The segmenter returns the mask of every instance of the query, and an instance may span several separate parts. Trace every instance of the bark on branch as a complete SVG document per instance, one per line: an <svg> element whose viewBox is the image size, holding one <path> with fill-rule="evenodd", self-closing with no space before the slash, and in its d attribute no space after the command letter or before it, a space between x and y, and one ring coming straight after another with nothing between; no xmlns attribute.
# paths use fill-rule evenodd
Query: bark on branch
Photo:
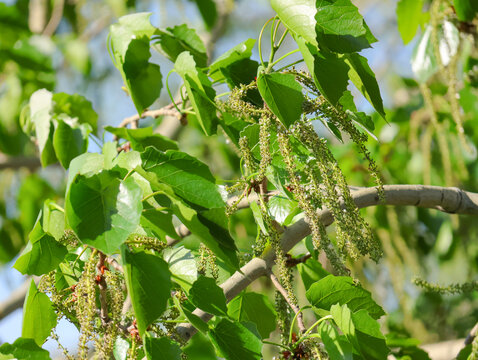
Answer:
<svg viewBox="0 0 478 360"><path fill-rule="evenodd" d="M478 215L478 193L467 192L457 188L449 188L434 186L412 185L384 185L385 198L381 201L378 194L377 188L352 188L352 197L359 208L380 205L405 206L412 206L435 209L449 213ZM262 257L254 258L221 285L228 302L237 295L254 281L263 276L268 276L275 262L275 251L269 250ZM292 249L299 241L310 234L310 229L305 219L301 219L283 232L281 239L281 248L285 253ZM188 340L197 330L190 324L181 324L176 328L183 340ZM331 211L327 208L317 210L321 220L325 226L332 224L334 220ZM206 323L213 316L197 308L192 314L200 317Z"/></svg>

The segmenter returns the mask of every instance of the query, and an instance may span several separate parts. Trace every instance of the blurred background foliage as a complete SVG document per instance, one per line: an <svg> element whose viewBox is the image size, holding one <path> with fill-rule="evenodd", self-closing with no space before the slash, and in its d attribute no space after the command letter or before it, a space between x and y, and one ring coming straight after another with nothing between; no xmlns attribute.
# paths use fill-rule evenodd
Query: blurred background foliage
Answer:
<svg viewBox="0 0 478 360"><path fill-rule="evenodd" d="M112 0L19 0L0 3L0 259L5 280L9 275L12 261L23 247L45 199L52 199L61 204L65 188L63 168L56 165L41 169L34 144L22 130L20 115L31 94L42 87L55 92L79 93L89 99L99 116L98 142L104 141L102 126L119 124L122 119L135 113L134 105L121 89L122 81L108 55L106 44L109 25L125 14L151 10L153 26L164 28L187 22L209 43L210 60L249 37L256 38L263 24L273 13L267 0L182 1ZM478 65L476 20L459 19L447 3L437 10L427 0L415 11L417 35L399 20L397 28L396 1L363 0L355 2L379 41L374 47L363 52L377 76L387 109L387 123L374 114L376 138L371 137L367 145L379 166L385 184L415 184L455 186L477 193L478 166L476 145L478 141ZM450 215L425 209L376 207L364 210L364 215L382 244L385 256L378 265L366 259L350 265L354 275L369 289L380 296L377 300L389 314L384 325L390 331L411 336L430 342L466 336L478 317L478 295L474 292L456 295L443 295L424 291L413 284L412 279L417 276L431 282L443 284L473 280L478 268L478 228L474 217ZM190 126L176 127L168 134L179 141L180 148L207 163L221 183L240 177L239 156L222 135L205 138L192 122ZM352 142L339 143L322 128L318 129L334 144L333 151L350 185L372 186L366 161L359 158ZM425 53L417 54L419 45L426 40L427 28L434 21L438 23L437 39L448 38L445 21L453 25L454 67L451 72L438 65L433 47L425 47ZM239 248L250 253L257 229L250 210L242 210L232 217L230 226ZM164 77L173 66L155 53L152 59L159 64ZM140 126L164 127L167 118L141 120ZM435 61L435 68L426 68L418 63L421 55ZM164 106L170 101L165 90L152 108ZM0 342L19 337L19 333L0 332ZM14 285L2 283L0 292L5 299ZM196 250L199 243L191 236L184 245ZM170 80L170 89L177 89L180 79L173 76ZM464 124L464 137L456 124L457 115ZM401 0L402 9L412 9L411 1ZM289 52L291 44L286 42L281 52ZM364 99L361 110L371 111ZM90 143L90 151L99 151L96 144ZM268 286L267 280L253 286ZM305 250L297 247L295 256ZM455 101L459 107L456 114Z"/></svg>

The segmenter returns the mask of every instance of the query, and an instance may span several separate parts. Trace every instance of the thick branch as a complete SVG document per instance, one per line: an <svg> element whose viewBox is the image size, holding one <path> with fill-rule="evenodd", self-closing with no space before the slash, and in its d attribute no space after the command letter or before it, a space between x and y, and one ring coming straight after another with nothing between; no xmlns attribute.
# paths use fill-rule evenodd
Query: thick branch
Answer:
<svg viewBox="0 0 478 360"><path fill-rule="evenodd" d="M464 214L478 214L478 194L464 191L457 188L449 188L433 186L411 185L384 185L385 200L381 201L378 194L377 188L352 188L352 197L359 208L379 205L414 206L435 209L449 213ZM268 250L262 257L253 259L233 275L221 285L228 301L232 299L259 277L268 275L275 263L275 254L274 250ZM283 232L281 239L281 248L286 253L301 240L310 234L310 229L305 219L301 219ZM196 331L191 324L180 324L177 329L178 333L187 341ZM317 211L325 227L330 225L334 220L330 210L326 208ZM193 313L205 321L209 321L212 316L197 308Z"/></svg>
<svg viewBox="0 0 478 360"><path fill-rule="evenodd" d="M33 157L19 156L13 157L9 157L4 154L0 154L0 170L7 169L14 169L27 168L32 172L42 165L41 164L39 158L32 156Z"/></svg>

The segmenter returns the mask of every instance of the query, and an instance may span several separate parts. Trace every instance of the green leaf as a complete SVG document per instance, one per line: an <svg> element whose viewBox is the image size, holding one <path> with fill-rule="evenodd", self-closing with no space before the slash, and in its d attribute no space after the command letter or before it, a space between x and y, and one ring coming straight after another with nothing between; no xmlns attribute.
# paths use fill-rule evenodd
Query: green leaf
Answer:
<svg viewBox="0 0 478 360"><path fill-rule="evenodd" d="M385 314L382 308L377 304L373 300L370 293L359 285L355 285L352 279L348 277L329 275L315 283L306 291L306 296L310 303L315 307L328 310L335 304L347 304L348 308L354 312L361 309L365 309L376 319Z"/></svg>
<svg viewBox="0 0 478 360"><path fill-rule="evenodd" d="M139 225L142 208L142 191L131 176L123 181L118 179L114 171L103 171L90 177L77 175L70 187L66 199L66 217L69 224L83 243L90 245L108 254L114 253L127 238Z"/></svg>
<svg viewBox="0 0 478 360"><path fill-rule="evenodd" d="M317 39L320 47L324 45L331 51L339 53L353 53L369 47L371 43L375 42L376 40L365 23L356 6L349 0L316 0L317 11L315 15Z"/></svg>
<svg viewBox="0 0 478 360"><path fill-rule="evenodd" d="M157 209L153 207L147 203L143 203L144 209L142 213L140 223L142 227L147 229L153 232L154 236L160 239L164 240L167 235L174 239L180 239L179 235L176 233L175 228L173 224L173 216L171 212L166 212L162 209Z"/></svg>
<svg viewBox="0 0 478 360"><path fill-rule="evenodd" d="M159 30L155 33L158 35L153 37L154 45L153 47L174 63L179 55L180 54L185 51L189 51L198 67L207 67L207 57L206 48L202 41L194 29L189 28L185 23L165 30Z"/></svg>
<svg viewBox="0 0 478 360"><path fill-rule="evenodd" d="M210 330L209 335L215 346L222 354L226 360L258 360L262 358L261 350L262 348L262 342L257 336L242 324L237 322L233 322L224 318L218 322L214 328Z"/></svg>
<svg viewBox="0 0 478 360"><path fill-rule="evenodd" d="M47 350L41 348L33 339L20 337L21 338L17 338L13 344L3 343L0 347L0 354L7 356L10 355L15 359L20 360L29 360L33 359L38 360L51 360L51 359ZM2 359L8 359L11 357L2 357Z"/></svg>
<svg viewBox="0 0 478 360"><path fill-rule="evenodd" d="M326 34L345 35L349 35L357 37L363 35L366 31L366 30L363 24L363 18L358 11L357 7L352 4L350 0L317 0L316 3L317 11L315 17L317 23L316 26L320 31Z"/></svg>
<svg viewBox="0 0 478 360"><path fill-rule="evenodd" d="M159 65L149 63L150 53L149 40L139 39L137 40L132 40L129 45L124 60L122 68L125 82L139 115L159 97L162 86L162 76Z"/></svg>
<svg viewBox="0 0 478 360"><path fill-rule="evenodd" d="M275 309L266 296L258 293L249 292L247 293L241 293L228 303L228 316L232 319L240 322L249 321L255 323L258 331L263 339L268 338L271 332L274 331L277 325Z"/></svg>
<svg viewBox="0 0 478 360"><path fill-rule="evenodd" d="M387 355L390 351L386 344L385 338L380 330L380 325L376 320L372 318L366 310L362 309L352 314L352 320L355 326L355 335L360 346L360 350L364 357L368 359L378 359L383 360L387 359Z"/></svg>
<svg viewBox="0 0 478 360"><path fill-rule="evenodd" d="M247 39L226 52L216 59L209 67L209 71L208 76L212 78L213 80L218 81L222 79L223 75L221 72L222 69L225 69L235 63L245 59L249 59L252 54L252 49L256 43L256 39Z"/></svg>
<svg viewBox="0 0 478 360"><path fill-rule="evenodd" d="M103 154L93 153L85 153L75 158L70 162L70 166L68 171L67 192L71 185L71 184L75 179L77 175L81 175L89 177L93 175L98 173L105 168L105 163Z"/></svg>
<svg viewBox="0 0 478 360"><path fill-rule="evenodd" d="M164 151L171 149L177 150L178 146L176 142L172 140L167 137L157 133L153 133L153 128L149 127L136 129L128 129L123 127L117 128L110 126L106 126L105 130L115 135L128 141L131 145L132 149L140 152L145 150L149 146L153 146L159 150Z"/></svg>
<svg viewBox="0 0 478 360"><path fill-rule="evenodd" d="M474 0L453 0L453 3L455 10L457 16L460 21L469 22L471 22L474 18L478 12L478 3Z"/></svg>
<svg viewBox="0 0 478 360"><path fill-rule="evenodd" d="M223 291L216 283L214 279L200 275L196 281L193 284L189 292L189 299L194 305L204 311L214 315L223 316L227 315L226 299Z"/></svg>
<svg viewBox="0 0 478 360"><path fill-rule="evenodd" d="M189 341L183 349L183 353L187 355L188 360L217 360L216 353L212 344L210 340L201 333L196 333Z"/></svg>
<svg viewBox="0 0 478 360"><path fill-rule="evenodd" d="M177 57L174 68L179 75L183 78L186 89L197 119L204 133L209 136L215 133L216 131L218 120L216 114L216 107L214 102L215 92L211 85L210 81L202 71L196 68L196 64L193 57L188 51L184 51Z"/></svg>
<svg viewBox="0 0 478 360"><path fill-rule="evenodd" d="M51 130L51 117L50 113L53 106L51 92L45 89L41 89L33 93L30 99L29 106L31 122L34 124L38 147L41 155L41 162L44 167L56 162L56 157L52 145L52 137L53 133Z"/></svg>
<svg viewBox="0 0 478 360"><path fill-rule="evenodd" d="M182 351L178 343L169 339L165 337L159 338L154 338L146 334L143 338L143 343L145 347L146 356L148 360L180 360Z"/></svg>
<svg viewBox="0 0 478 360"><path fill-rule="evenodd" d="M92 108L91 103L83 97L79 95L71 95L63 93L53 95L48 91L42 88L31 95L29 106L29 118L25 121L34 125L35 132L41 156L42 165L45 166L55 163L58 157L63 167L67 168L70 162L73 158L86 151L88 144L88 136L92 129L96 130L97 122L97 115Z"/></svg>
<svg viewBox="0 0 478 360"><path fill-rule="evenodd" d="M317 48L316 33L315 29L316 25L315 16L317 12L316 4L316 0L271 0L271 5L272 7L278 15L284 25L295 35L303 37L305 41L310 43Z"/></svg>
<svg viewBox="0 0 478 360"><path fill-rule="evenodd" d="M26 295L23 312L22 337L34 339L37 345L41 346L50 335L51 331L57 324L57 316L53 308L53 305L48 296L38 290L33 279L32 280L29 289Z"/></svg>
<svg viewBox="0 0 478 360"><path fill-rule="evenodd" d="M296 266L298 270L306 290L311 287L311 285L331 274L325 270L322 266L320 262L310 257L305 263L301 263Z"/></svg>
<svg viewBox="0 0 478 360"><path fill-rule="evenodd" d="M59 209L58 204L57 206L53 200L47 199L44 203L43 210L42 227L45 233L48 233L54 236L57 241L63 236L65 228L64 212Z"/></svg>
<svg viewBox="0 0 478 360"><path fill-rule="evenodd" d="M77 260L78 255L74 253L68 253L65 258L66 261L61 262L56 270L55 277L55 286L57 290L62 290L68 287L70 287L76 284L81 276L84 268L84 264L82 260ZM74 268L72 267L74 264Z"/></svg>
<svg viewBox="0 0 478 360"><path fill-rule="evenodd" d="M268 230L264 222L260 208L256 201L252 201L249 206L251 210L254 217L254 221L255 221L257 225L264 234L267 235L269 234Z"/></svg>
<svg viewBox="0 0 478 360"><path fill-rule="evenodd" d="M155 190L165 195L162 199L161 205L169 207L182 223L208 247L217 256L224 261L229 271L236 271L238 268L238 261L236 253L237 249L233 240L226 228L224 223L227 219L224 212L224 208L212 209L200 213L195 210L186 204L184 200L175 195L171 187L165 184L156 184ZM158 200L158 195L154 198Z"/></svg>
<svg viewBox="0 0 478 360"><path fill-rule="evenodd" d="M164 250L163 251L164 260L168 263L170 271L172 275L172 280L177 283L188 293L194 282L197 280L198 276L196 264L196 261L190 250L189 250L182 246L178 247Z"/></svg>
<svg viewBox="0 0 478 360"><path fill-rule="evenodd" d="M323 342L330 359L352 360L353 358L352 346L344 335L340 335L336 328L326 322L322 322L318 328L318 333L320 337Z"/></svg>
<svg viewBox="0 0 478 360"><path fill-rule="evenodd" d="M346 113L351 119L359 124L369 132L373 136L373 132L375 128L372 118L363 112L358 112L355 105L351 92L347 90L343 95L339 101L340 105L342 105ZM328 123L328 127L329 126L334 124ZM336 127L335 130L339 131ZM337 135L335 131L333 133ZM341 142L342 140L341 136L340 138Z"/></svg>
<svg viewBox="0 0 478 360"><path fill-rule="evenodd" d="M206 165L195 158L185 153L179 151L169 150L165 152L160 151L152 147L148 147L141 155L142 161L142 168L147 172L142 175L151 182L153 188L158 184L162 183L167 184L172 187L175 193L187 201L206 208L217 208L224 207L225 203L220 194L214 178Z"/></svg>
<svg viewBox="0 0 478 360"><path fill-rule="evenodd" d="M53 236L43 231L42 226L42 217L40 213L36 223L29 235L29 242L18 258L13 267L23 274L36 275L43 275L55 269L64 258L68 251L65 246L61 245Z"/></svg>
<svg viewBox="0 0 478 360"><path fill-rule="evenodd" d="M409 43L414 37L417 31L421 21L423 2L422 0L400 0L397 4L396 12L397 16L398 29L404 44Z"/></svg>
<svg viewBox="0 0 478 360"><path fill-rule="evenodd" d="M123 79L138 112L140 114L148 107L159 97L162 86L162 77L159 66L149 62L150 55L150 40L152 36L157 30L151 24L149 20L151 13L139 13L124 16L120 18L118 23L111 26L110 30L112 51L115 58L115 65L121 72Z"/></svg>
<svg viewBox="0 0 478 360"><path fill-rule="evenodd" d="M350 54L346 56L346 62L350 67L348 75L349 75L350 79L358 89L365 97L380 115L385 119L385 113L379 87L375 77L375 75L369 66L366 58L358 54Z"/></svg>
<svg viewBox="0 0 478 360"><path fill-rule="evenodd" d="M195 2L204 21L207 30L211 30L215 24L217 20L218 15L216 7L216 4L214 0L189 0Z"/></svg>
<svg viewBox="0 0 478 360"><path fill-rule="evenodd" d="M119 17L118 23L111 25L110 29L111 43L114 54L117 61L123 62L129 46L132 40L142 38L146 38L148 39L156 33L157 29L152 26L149 19L152 13L137 13Z"/></svg>
<svg viewBox="0 0 478 360"><path fill-rule="evenodd" d="M145 333L147 327L155 321L166 309L168 300L171 296L170 291L172 287L171 278L171 274L165 261L157 256L148 254L142 251L135 253L128 250L124 245L122 248L122 261L126 282L128 292L131 298L132 305L136 316L138 329L141 336Z"/></svg>
<svg viewBox="0 0 478 360"><path fill-rule="evenodd" d="M334 304L330 310L335 322L342 332L352 344L355 349L366 359L386 360L389 351L384 337L380 331L380 324L368 314L366 310L362 309L354 313L351 312L347 305Z"/></svg>
<svg viewBox="0 0 478 360"><path fill-rule="evenodd" d="M76 119L79 124L89 124L93 130L93 132L96 132L97 128L98 115L94 110L90 101L89 101L84 97L78 94L71 95L66 93L61 92L53 95L54 106L53 110L55 114L64 114L73 119Z"/></svg>
<svg viewBox="0 0 478 360"><path fill-rule="evenodd" d="M334 54L324 51L320 51L313 45L304 41L303 37L296 37L296 41L303 56L306 64L314 80L315 84L323 96L334 106L338 103L343 94L347 90L348 80L349 80L348 75L349 67L343 59Z"/></svg>
<svg viewBox="0 0 478 360"><path fill-rule="evenodd" d="M53 147L54 147L56 156L64 168L67 170L72 159L87 151L88 143L88 133L92 131L84 127L74 127L64 121L59 119L53 137Z"/></svg>
<svg viewBox="0 0 478 360"><path fill-rule="evenodd" d="M199 317L191 312L194 310L191 310L185 307L185 303L183 303L183 311L188 321L198 330L204 334L208 332L209 328L208 324L205 322ZM193 304L189 302L187 304L193 306L191 307L195 308Z"/></svg>
<svg viewBox="0 0 478 360"><path fill-rule="evenodd" d="M417 43L413 51L411 62L412 69L419 83L424 83L438 70L438 66L433 47L432 38L431 39L432 31L432 26L428 25L422 35L420 39Z"/></svg>
<svg viewBox="0 0 478 360"><path fill-rule="evenodd" d="M273 73L270 74L260 73L257 80L257 87L262 97L268 106L284 125L287 128L296 121L299 120L302 113L302 104L304 100L301 85L295 81L295 76L291 74Z"/></svg>
<svg viewBox="0 0 478 360"><path fill-rule="evenodd" d="M292 214L296 213L298 207L298 203L294 200L292 200L284 196L277 195L271 197L268 202L268 209L270 214L278 223L283 224L287 226L289 224L284 224L287 218Z"/></svg>

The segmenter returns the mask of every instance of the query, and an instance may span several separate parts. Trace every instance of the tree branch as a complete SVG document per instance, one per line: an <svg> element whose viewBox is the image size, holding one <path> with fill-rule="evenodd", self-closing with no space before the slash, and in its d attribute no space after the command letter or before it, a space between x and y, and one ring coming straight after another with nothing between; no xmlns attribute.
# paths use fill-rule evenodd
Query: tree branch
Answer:
<svg viewBox="0 0 478 360"><path fill-rule="evenodd" d="M0 170L7 169L14 169L27 168L32 172L42 165L41 164L39 158L32 156L33 157L21 156L9 157L6 155L0 153Z"/></svg>
<svg viewBox="0 0 478 360"><path fill-rule="evenodd" d="M155 110L149 110L145 111L140 115L136 114L126 118L125 117L118 127L124 127L130 124L135 123L139 120L146 117L151 117L156 118L164 115L177 117L178 119L181 118L181 114L175 109L175 106L182 104L182 100L178 100L174 103L171 103L159 109Z"/></svg>
<svg viewBox="0 0 478 360"><path fill-rule="evenodd" d="M379 205L412 206L435 209L449 213L478 215L478 193L467 192L456 188L449 188L434 186L412 185L384 185L385 198L381 202L377 188L353 188L351 196L359 208ZM275 262L275 250L268 250L260 257L255 258L250 261L221 285L228 302L260 277L268 275ZM281 238L281 249L286 253L301 240L310 234L310 229L305 219L301 219L285 230ZM188 340L197 330L190 324L180 324L177 328L177 332L184 340ZM325 226L332 224L334 220L330 210L326 208L317 210L320 218ZM207 323L213 316L197 308L192 313L200 318Z"/></svg>

